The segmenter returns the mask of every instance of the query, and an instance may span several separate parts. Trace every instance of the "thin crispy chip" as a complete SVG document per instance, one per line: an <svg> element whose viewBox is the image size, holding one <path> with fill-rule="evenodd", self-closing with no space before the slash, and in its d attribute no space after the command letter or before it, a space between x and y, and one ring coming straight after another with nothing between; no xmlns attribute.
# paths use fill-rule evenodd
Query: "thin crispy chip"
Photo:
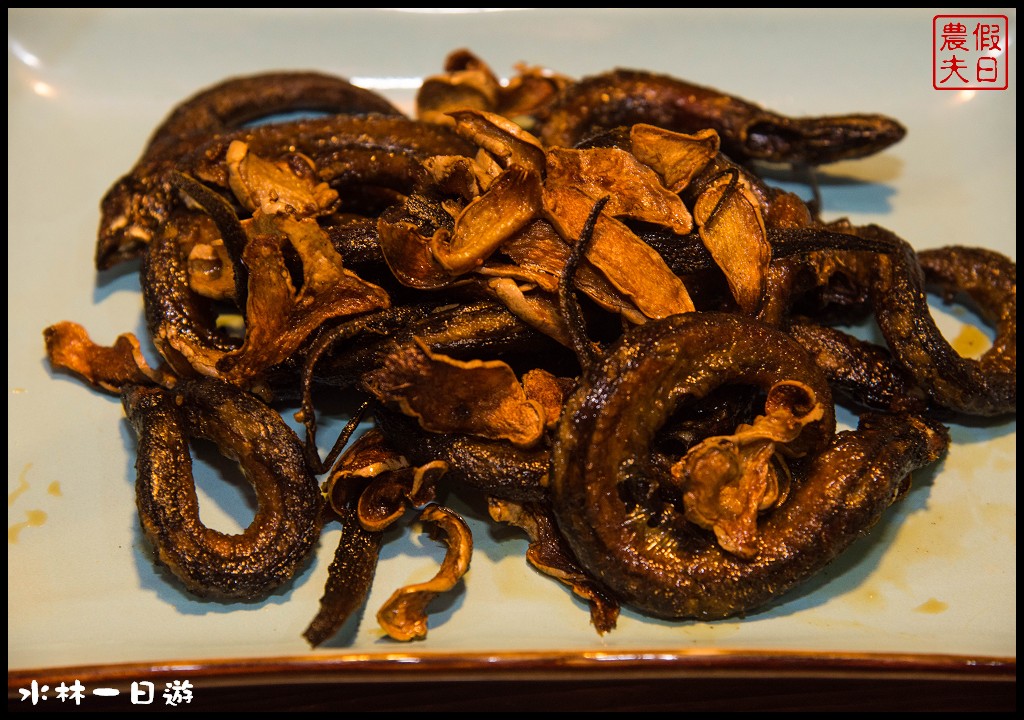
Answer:
<svg viewBox="0 0 1024 720"><path fill-rule="evenodd" d="M460 361L432 351L418 338L391 355L380 369L367 373L364 379L365 386L381 400L396 403L405 414L417 418L423 428L432 431L470 434L497 440L507 440L518 446L529 447L541 439L544 430L545 410L538 402L529 399L511 367L503 361Z"/></svg>
<svg viewBox="0 0 1024 720"><path fill-rule="evenodd" d="M428 582L406 586L395 591L377 613L378 622L388 635L394 639L402 641L425 638L428 630L427 605L439 595L452 589L469 569L473 545L471 533L464 520L452 511L440 505L433 504L427 506L420 515L419 520L429 524L431 537L446 543L447 551L438 573Z"/></svg>

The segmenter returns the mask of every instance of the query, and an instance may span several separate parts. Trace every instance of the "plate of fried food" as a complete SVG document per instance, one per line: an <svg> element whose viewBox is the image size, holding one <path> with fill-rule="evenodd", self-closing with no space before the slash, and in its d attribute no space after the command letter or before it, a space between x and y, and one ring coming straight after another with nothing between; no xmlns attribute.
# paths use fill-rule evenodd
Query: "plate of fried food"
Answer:
<svg viewBox="0 0 1024 720"><path fill-rule="evenodd" d="M1015 675L1015 11L940 16L921 11L606 9L109 10L9 9L9 690L38 683L337 677L370 672L447 673L620 667L643 673L806 667L831 672L895 667L904 672Z"/></svg>

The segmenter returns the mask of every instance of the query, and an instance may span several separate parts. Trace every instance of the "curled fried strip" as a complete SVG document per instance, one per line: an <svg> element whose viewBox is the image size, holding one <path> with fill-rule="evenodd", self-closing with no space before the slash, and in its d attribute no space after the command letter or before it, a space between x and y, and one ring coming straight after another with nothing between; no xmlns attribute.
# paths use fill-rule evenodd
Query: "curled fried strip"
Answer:
<svg viewBox="0 0 1024 720"><path fill-rule="evenodd" d="M485 193L468 204L456 220L450 241L440 241L437 233L433 236L431 247L434 257L450 274L457 275L475 269L483 264L484 260L513 235L539 216L542 208L540 178L536 172L527 172L520 166L512 166L496 179Z"/></svg>
<svg viewBox="0 0 1024 720"><path fill-rule="evenodd" d="M389 307L391 298L383 288L363 280L343 266L327 236L314 220L257 214L249 231L250 237L242 259L250 270L245 339L241 348L223 355L216 363L216 374L242 385L293 354L319 326L328 321ZM302 285L296 289L287 268L285 254L286 245L294 249L302 261Z"/></svg>
<svg viewBox="0 0 1024 720"><path fill-rule="evenodd" d="M447 463L437 460L418 467L409 467L382 472L371 480L364 491L360 494L358 502L358 519L361 525L368 530L381 531L389 527L403 515L407 507L421 507L435 500L437 483L447 470Z"/></svg>
<svg viewBox="0 0 1024 720"><path fill-rule="evenodd" d="M1012 260L992 252L960 252L944 263L934 262L932 273L938 282L945 276L946 291L954 289L967 293L978 301L984 314L995 320L997 337L991 348L979 359L962 357L943 336L936 325L928 306L924 273L911 246L891 232L876 225L858 230L868 236L890 241L898 248L894 253L878 257L878 269L872 287L872 300L878 324L892 352L938 405L967 415L990 416L1016 412L1016 266Z"/></svg>
<svg viewBox="0 0 1024 720"><path fill-rule="evenodd" d="M219 380L181 380L172 391L130 385L122 393L123 406L138 438L136 498L143 530L156 549L160 560L196 595L239 600L260 599L291 578L313 548L320 533L320 512L324 502L317 483L305 467L301 442L278 414L252 395ZM231 536L206 527L200 518L189 447L190 436L214 441L221 453L239 463L256 494L258 506L253 520L243 533Z"/></svg>
<svg viewBox="0 0 1024 720"><path fill-rule="evenodd" d="M701 398L724 386L734 385L767 391L778 382L796 380L810 388L826 412L821 419L806 426L790 448L795 453L820 451L832 436L835 424L829 388L821 372L798 344L783 333L738 315L706 312L680 315L634 328L589 370L565 406L553 449L551 485L552 506L560 528L582 565L623 602L659 617L684 617L703 614L707 605L716 605L714 582L728 579L727 574L707 570L703 579L687 578L688 549L695 538L722 550L686 519L675 481L650 460L654 437L685 398ZM776 585L770 571L749 583L754 593ZM740 605L716 610L726 615L750 609ZM796 536L803 537L802 529L792 528ZM707 586L699 590L692 586L699 583Z"/></svg>
<svg viewBox="0 0 1024 720"><path fill-rule="evenodd" d="M458 49L449 54L444 63L444 74L426 77L416 97L417 116L428 122L447 124L454 122L450 112L468 109L498 113L528 130L534 123L534 116L553 100L561 88L572 82L570 78L540 67L529 67L523 64L516 65L517 74L501 82L488 65L467 49Z"/></svg>
<svg viewBox="0 0 1024 720"><path fill-rule="evenodd" d="M439 289L451 284L453 277L437 260L431 248L449 241L451 233L447 228L438 228L430 231L429 235L425 234L416 219L408 215L402 207L394 206L382 212L377 221L377 229L382 254L391 272L398 281L407 287L423 290Z"/></svg>
<svg viewBox="0 0 1024 720"><path fill-rule="evenodd" d="M166 205L169 187L157 177L164 171L174 168L182 158L211 136L239 127L248 122L276 114L302 110L341 113L377 113L399 117L402 113L381 95L353 85L343 78L313 72L274 72L231 78L201 91L177 105L153 134L145 150L133 169L110 188L102 200L102 212L95 257L96 266L101 270L137 256L153 236L160 218L166 219Z"/></svg>
<svg viewBox="0 0 1024 720"><path fill-rule="evenodd" d="M539 140L513 122L497 114L472 110L460 110L449 113L455 123L455 131L488 152L500 166L507 168L516 165L538 174L542 173L544 168L544 150Z"/></svg>
<svg viewBox="0 0 1024 720"><path fill-rule="evenodd" d="M406 458L392 448L379 428L371 428L358 438L341 456L324 485L324 494L330 507L341 517L348 517L354 508L358 511L351 516L368 531L382 531L400 517L406 505L423 506L434 499L436 479L444 473L446 467L443 462L434 461L421 468L412 468Z"/></svg>
<svg viewBox="0 0 1024 720"><path fill-rule="evenodd" d="M473 543L470 531L464 520L449 509L432 503L422 511L419 520L429 524L431 537L447 543L447 551L438 574L428 582L407 586L396 590L377 613L378 622L391 638L403 641L425 638L427 633L427 605L440 594L451 590L469 569Z"/></svg>

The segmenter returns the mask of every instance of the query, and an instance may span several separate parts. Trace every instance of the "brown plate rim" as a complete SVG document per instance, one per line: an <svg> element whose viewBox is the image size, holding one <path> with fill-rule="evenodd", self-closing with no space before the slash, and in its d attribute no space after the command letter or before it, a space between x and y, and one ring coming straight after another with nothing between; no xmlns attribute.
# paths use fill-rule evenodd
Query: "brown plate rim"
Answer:
<svg viewBox="0 0 1024 720"><path fill-rule="evenodd" d="M637 651L473 653L341 653L313 656L282 656L252 659L185 660L72 666L8 670L8 697L32 682L53 683L75 679L88 684L100 683L125 687L138 680L189 679L209 687L236 687L256 685L439 680L587 680L609 676L640 679L714 677L800 677L975 680L1016 682L1016 657L885 653L828 653L796 651L746 651L699 649L680 651Z"/></svg>

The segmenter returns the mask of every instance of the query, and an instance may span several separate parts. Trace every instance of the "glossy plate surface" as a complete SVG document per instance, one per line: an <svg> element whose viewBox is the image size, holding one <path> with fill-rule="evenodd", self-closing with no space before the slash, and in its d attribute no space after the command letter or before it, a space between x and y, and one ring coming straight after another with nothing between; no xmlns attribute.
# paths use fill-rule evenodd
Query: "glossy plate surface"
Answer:
<svg viewBox="0 0 1024 720"><path fill-rule="evenodd" d="M411 113L415 88L424 75L440 72L447 52L468 47L506 77L520 61L578 77L620 67L655 70L713 86L791 115L877 111L898 118L909 130L906 140L874 158L830 166L821 175L825 217L885 225L920 249L960 243L994 248L1016 259L1015 10L991 11L1010 18L1008 91L951 92L932 89L932 11L848 11L500 10L471 12L380 10L9 10L8 253L9 673L73 666L142 667L225 661L301 673L328 672L333 661L355 670L399 656L455 670L461 657L514 666L516 658L623 657L640 668L681 662L693 669L722 657L765 657L795 653L828 668L835 657L980 659L1016 665L1015 421L952 425L953 447L941 466L916 475L912 492L830 569L764 612L739 621L668 623L623 610L617 629L602 638L593 631L585 605L525 564L526 538L490 522L481 504L448 498L469 519L476 543L472 567L458 591L433 604L427 641L404 645L385 638L373 615L397 586L429 579L444 551L408 523L389 535L366 611L323 648L311 652L301 635L316 611L339 530L329 528L312 563L288 587L261 604L197 602L155 567L140 532L134 506L134 438L117 400L50 370L43 353L42 328L64 319L79 322L102 344L127 331L146 334L135 271L95 272L92 262L100 196L134 163L150 133L175 103L224 77L275 69L314 69L338 74L386 94ZM228 532L247 524L245 494L210 473L201 486L205 519ZM961 325L961 309L936 310L955 345L969 351L978 331Z"/></svg>

